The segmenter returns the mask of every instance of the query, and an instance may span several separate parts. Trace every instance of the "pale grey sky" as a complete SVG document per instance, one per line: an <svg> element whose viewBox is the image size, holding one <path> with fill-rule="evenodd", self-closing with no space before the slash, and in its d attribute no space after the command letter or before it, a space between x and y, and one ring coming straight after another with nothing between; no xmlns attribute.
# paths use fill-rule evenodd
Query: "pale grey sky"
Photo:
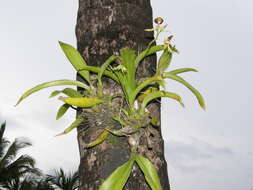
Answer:
<svg viewBox="0 0 253 190"><path fill-rule="evenodd" d="M253 147L252 133L253 113L250 100L253 96L251 72L253 68L252 64L253 56L252 50L253 38L253 2L249 0L189 0L167 1L158 0L152 1L154 16L162 16L168 24L170 32L174 34L176 44L181 53L173 59L173 68L184 67L193 67L199 70L199 73L184 74L185 78L201 91L207 101L207 112L202 111L191 93L181 86L169 81L169 89L173 89L182 95L187 108L183 109L173 102L168 100L163 100L162 107L162 125L169 173L172 189L177 190L228 190L250 190L253 186ZM62 166L67 169L77 168L79 159L75 132L63 137L53 138L56 133L60 132L73 120L75 113L66 114L64 118L58 121L55 120L56 109L60 106L60 102L54 99L47 98L52 90L45 90L32 96L17 107L13 107L18 98L24 91L37 84L46 81L66 78L75 79L75 72L65 58L56 41L60 40L75 45L76 43L74 30L75 26L78 1L56 0L52 1L48 0L40 1L29 0L21 1L14 0L12 1L2 1L0 9L0 60L1 64L0 79L1 90L0 97L0 121L7 120L7 128L6 135L12 139L19 136L29 137L33 142L35 146L26 150L38 160L38 167L46 170Z"/></svg>

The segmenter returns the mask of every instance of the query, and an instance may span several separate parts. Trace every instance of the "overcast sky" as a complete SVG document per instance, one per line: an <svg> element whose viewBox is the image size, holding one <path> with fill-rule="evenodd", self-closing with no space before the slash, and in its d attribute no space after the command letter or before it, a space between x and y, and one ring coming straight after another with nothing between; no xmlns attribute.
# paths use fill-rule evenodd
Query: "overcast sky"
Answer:
<svg viewBox="0 0 253 190"><path fill-rule="evenodd" d="M175 37L174 41L181 53L173 59L172 68L191 67L198 69L200 73L188 73L183 76L202 92L207 102L207 112L201 111L193 95L185 88L170 81L168 89L172 89L182 95L187 108L182 109L178 104L168 100L162 100L162 123L169 174L172 190L250 190L253 186L253 132L252 125L253 121L252 100L253 94L252 83L253 37L253 2L249 0L182 0L172 1L152 0L154 17L159 16L163 17L168 24L169 30ZM58 0L46 0L42 1L26 0L22 1L14 0L1 2L0 11L0 60L1 64L0 75L0 122L7 121L6 136L10 139L21 136L29 137L35 145L25 151L37 159L38 166L46 171L61 166L67 169L74 169L78 167L79 157L75 132L63 137L54 138L54 135L65 129L73 120L75 116L74 112L67 114L59 121L55 120L56 109L62 104L54 99L48 99L49 94L56 88L42 91L32 96L17 107L13 107L20 95L26 90L39 83L57 79L75 79L75 72L65 58L56 41L60 40L75 45L76 41L74 31L78 1Z"/></svg>

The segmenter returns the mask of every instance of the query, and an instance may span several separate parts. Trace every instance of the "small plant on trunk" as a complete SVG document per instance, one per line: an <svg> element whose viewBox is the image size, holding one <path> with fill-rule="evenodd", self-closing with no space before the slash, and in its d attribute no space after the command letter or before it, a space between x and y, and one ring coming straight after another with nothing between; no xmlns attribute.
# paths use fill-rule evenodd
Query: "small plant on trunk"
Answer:
<svg viewBox="0 0 253 190"><path fill-rule="evenodd" d="M119 110L111 116L120 127L109 125L105 125L97 138L93 141L85 145L85 148L91 148L101 143L107 139L110 134L116 136L125 137L128 142L131 153L127 162L118 168L104 181L98 190L122 190L127 181L136 162L143 173L146 181L153 190L162 190L159 178L155 167L149 159L140 154L138 149L141 138L146 138L147 142L152 143L152 139L149 139L148 131L151 127L155 128L158 124L158 119L151 116L148 107L150 103L162 97L166 97L174 100L184 107L181 97L177 93L171 92L165 90L165 79L172 79L182 84L190 90L196 97L200 106L205 109L204 99L199 92L178 74L192 71L197 72L194 68L183 68L170 71L167 71L170 65L173 54L178 52L176 48L171 43L172 36L169 36L162 45L153 45L158 38L160 33L166 30L166 25L162 27L163 19L159 17L155 19L156 26L145 31L155 31L155 39L151 41L146 49L138 55L133 49L125 48L120 50L120 55L116 56L112 55L100 67L88 66L83 58L75 48L63 42L59 42L63 51L70 62L86 83L70 80L59 80L48 82L38 85L24 93L19 100L17 104L33 93L42 89L54 86L71 85L79 87L83 89L82 93L72 88L66 88L60 91L54 91L49 97L53 97L64 93L67 97L59 97L59 99L65 103L58 110L56 118L61 118L70 107L74 109L81 108L83 112L68 128L58 135L66 134L81 124L86 118L90 114L97 112L105 106L110 107L115 106L115 99L120 99L122 103L119 107ZM137 79L136 74L139 64L147 57L162 50L162 54L159 59L157 64L156 73L150 77ZM119 94L108 94L104 86L103 77L107 77L115 82L120 86L121 90Z"/></svg>

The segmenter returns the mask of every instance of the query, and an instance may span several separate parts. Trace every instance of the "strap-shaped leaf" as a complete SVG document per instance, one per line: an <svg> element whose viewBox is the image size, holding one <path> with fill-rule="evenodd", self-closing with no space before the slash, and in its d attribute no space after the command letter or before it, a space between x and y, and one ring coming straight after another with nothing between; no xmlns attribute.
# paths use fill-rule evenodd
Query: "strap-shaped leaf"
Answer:
<svg viewBox="0 0 253 190"><path fill-rule="evenodd" d="M110 133L108 130L103 130L103 131L99 136L98 138L97 138L93 141L86 145L87 148L93 147L101 143L107 138Z"/></svg>
<svg viewBox="0 0 253 190"><path fill-rule="evenodd" d="M134 163L134 159L132 157L131 159L121 166L116 169L103 183L100 187L99 190L122 190L128 179L132 170L132 168Z"/></svg>
<svg viewBox="0 0 253 190"><path fill-rule="evenodd" d="M87 90L90 90L89 86L88 86L85 84L81 82L72 80L56 80L54 81L46 82L38 85L30 89L23 94L18 101L16 105L17 105L24 99L35 92L36 92L45 88L56 86L70 85L77 86L83 88Z"/></svg>
<svg viewBox="0 0 253 190"><path fill-rule="evenodd" d="M59 43L63 51L68 59L72 65L81 76L90 84L91 84L90 79L89 71L85 70L81 70L83 69L83 66L87 65L85 61L78 51L72 46L68 44L64 43L60 41L59 42Z"/></svg>
<svg viewBox="0 0 253 190"><path fill-rule="evenodd" d="M101 69L100 67L92 66L84 66L83 69L82 69L77 72L84 70L90 71L95 73L99 73ZM118 80L116 76L115 76L113 72L106 70L104 71L104 75L105 75L110 78L117 82L118 82Z"/></svg>
<svg viewBox="0 0 253 190"><path fill-rule="evenodd" d="M165 49L160 58L159 59L157 69L157 74L159 75L163 73L169 66L171 62L172 57L172 53L167 50L169 49Z"/></svg>
<svg viewBox="0 0 253 190"><path fill-rule="evenodd" d="M56 116L56 120L60 119L66 112L69 108L71 106L68 104L63 104L59 109Z"/></svg>
<svg viewBox="0 0 253 190"><path fill-rule="evenodd" d="M135 77L136 71L135 62L134 64L136 57L136 52L133 50L128 48L124 48L120 50L120 57L122 61L123 66L125 66L126 70L126 90L128 93L129 94L134 90L136 86L136 82Z"/></svg>
<svg viewBox="0 0 253 190"><path fill-rule="evenodd" d="M144 176L147 182L151 188L153 190L162 190L162 188L157 171L154 165L146 158L140 155L136 155L135 160L141 169L144 174Z"/></svg>
<svg viewBox="0 0 253 190"><path fill-rule="evenodd" d="M149 88L143 92L138 96L138 100L139 102L143 102L144 98L149 94L153 92L158 91L158 89L154 87L150 87L152 88Z"/></svg>
<svg viewBox="0 0 253 190"><path fill-rule="evenodd" d="M52 92L49 97L50 98L54 97L58 95L63 91L60 90L56 90Z"/></svg>
<svg viewBox="0 0 253 190"><path fill-rule="evenodd" d="M100 86L102 87L102 76L104 73L104 72L111 63L115 61L118 57L116 56L110 56L103 64L100 69L98 73L98 81Z"/></svg>
<svg viewBox="0 0 253 190"><path fill-rule="evenodd" d="M151 55L159 51L164 50L164 46L163 45L159 45L157 46L153 46L149 48L146 49L137 56L135 60L135 67L137 68L139 63L147 56Z"/></svg>
<svg viewBox="0 0 253 190"><path fill-rule="evenodd" d="M147 79L138 85L136 89L135 89L133 93L132 92L129 98L131 100L129 101L131 105L132 104L133 104L137 95L146 87L149 85L150 85L156 82L163 81L163 78L160 76L153 76L155 77L151 77Z"/></svg>
<svg viewBox="0 0 253 190"><path fill-rule="evenodd" d="M196 97L200 106L201 106L205 111L206 107L204 99L198 90L197 90L181 77L178 76L174 74L169 73L171 72L166 72L164 75L165 78L169 78L178 82L182 84L188 88Z"/></svg>
<svg viewBox="0 0 253 190"><path fill-rule="evenodd" d="M84 120L84 118L80 118L82 117L78 118L66 129L61 133L56 135L57 136L59 136L67 134L73 130L74 129L78 127Z"/></svg>
<svg viewBox="0 0 253 190"><path fill-rule="evenodd" d="M107 130L112 134L116 136L129 136L129 135L134 133L138 131L139 130L136 126L136 128L130 126L126 126L120 129L114 130L112 130L108 128L105 129Z"/></svg>
<svg viewBox="0 0 253 190"><path fill-rule="evenodd" d="M78 98L66 97L60 97L57 99L61 100L70 105L84 108L91 107L101 103L105 101L104 100L94 97L82 97Z"/></svg>
<svg viewBox="0 0 253 190"><path fill-rule="evenodd" d="M82 97L82 95L77 90L70 88L65 88L65 89L61 91L57 90L51 93L50 97L49 98L55 97L56 96L61 93L63 93L68 96L71 97Z"/></svg>
<svg viewBox="0 0 253 190"><path fill-rule="evenodd" d="M145 111L145 109L148 103L153 100L157 98L164 97L166 97L174 99L177 101L184 107L184 105L181 98L178 94L170 92L160 91L156 91L154 92L153 92L147 95L144 99L141 105L141 110L139 111L143 114Z"/></svg>
<svg viewBox="0 0 253 190"><path fill-rule="evenodd" d="M188 72L199 72L195 69L191 68L183 68L179 69L173 70L167 73L176 74L174 75L183 73Z"/></svg>

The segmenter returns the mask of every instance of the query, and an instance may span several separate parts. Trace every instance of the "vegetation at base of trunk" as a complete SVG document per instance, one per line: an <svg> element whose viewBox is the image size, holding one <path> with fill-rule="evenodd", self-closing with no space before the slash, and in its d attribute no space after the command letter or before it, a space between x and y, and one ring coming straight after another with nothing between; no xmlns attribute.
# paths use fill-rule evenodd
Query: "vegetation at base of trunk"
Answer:
<svg viewBox="0 0 253 190"><path fill-rule="evenodd" d="M58 91L53 92L50 97L63 93L69 97L59 97L64 103L57 113L57 118L61 117L70 108L76 109L78 108L82 110L82 121L78 117L62 134L66 134L77 126L86 119L85 116L96 112L104 106L102 105L114 106L116 99L120 99L122 103L119 107L118 112L111 116L120 127L112 126L104 126L96 139L85 146L87 148L91 148L101 143L106 140L110 133L115 136L121 137L125 137L128 142L131 152L129 160L124 164L116 169L104 182L98 190L121 190L124 186L132 170L134 164L137 164L143 173L146 181L153 190L160 190L162 189L155 166L150 160L140 155L138 149L141 138L147 138L148 143L152 140L146 135L148 128L156 125L158 118L153 118L148 110L149 104L159 98L166 97L177 101L180 105L184 106L181 96L174 92L168 92L165 88L165 79L170 79L179 82L189 89L196 97L201 108L206 109L204 100L200 92L178 75L190 71L196 72L196 70L191 68L183 68L166 72L170 65L174 53L178 53L177 49L171 42L172 36L169 36L162 45L154 45L160 34L166 30L167 25L162 26L163 20L162 18L155 19L156 26L150 29L146 29L147 33L150 31L155 32L155 39L150 42L148 46L144 51L137 55L133 49L125 48L120 50L120 55L115 56L113 55L107 59L101 67L88 66L85 61L76 49L70 45L59 41L60 45L66 56L76 70L83 78L87 84L81 85L76 81L65 80L53 81L38 85L24 93L19 100L18 103L31 94L44 88L65 84L77 86L83 88L84 90L80 98L80 93L74 89ZM137 79L136 74L139 65L146 57L162 50L162 53L157 64L155 75L150 77ZM104 88L103 77L106 77L116 82L121 88L121 93L116 95L106 93L106 89ZM90 73L97 75L91 78Z"/></svg>

